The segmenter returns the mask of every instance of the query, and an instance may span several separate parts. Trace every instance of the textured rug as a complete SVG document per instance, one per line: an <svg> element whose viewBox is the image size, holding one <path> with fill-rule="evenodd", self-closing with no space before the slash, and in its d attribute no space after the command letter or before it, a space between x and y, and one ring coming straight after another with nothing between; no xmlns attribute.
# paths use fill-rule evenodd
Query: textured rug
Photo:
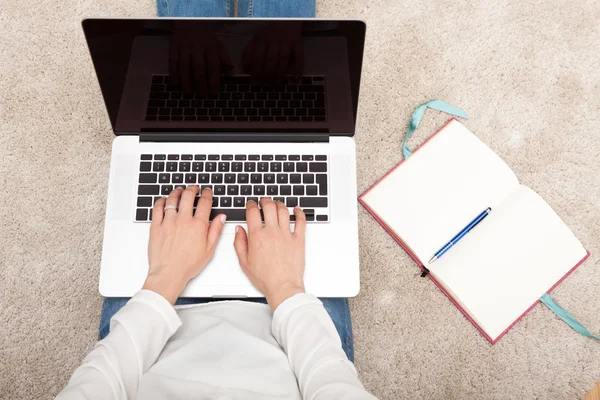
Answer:
<svg viewBox="0 0 600 400"><path fill-rule="evenodd" d="M436 97L461 107L472 117L464 124L508 162L522 182L540 193L566 222L591 253L591 257L554 291L554 298L593 332L600 332L600 260L600 4L596 1L534 1L480 0L395 1L323 0L318 3L318 17L365 19L369 27L357 131L359 191L364 190L401 159L401 138L414 107ZM154 16L156 7L152 1L26 0L4 3L0 10L3 31L0 48L0 297L0 399L52 399L96 341L101 301L97 288L112 133L80 27L80 20L87 16ZM360 208L361 294L351 302L354 323L357 369L366 387L382 399L442 398L447 399L580 399L600 376L600 344L575 333L540 304L492 347L430 281L416 277L417 267L384 230ZM441 126L448 116L428 111L411 145L417 145Z"/></svg>

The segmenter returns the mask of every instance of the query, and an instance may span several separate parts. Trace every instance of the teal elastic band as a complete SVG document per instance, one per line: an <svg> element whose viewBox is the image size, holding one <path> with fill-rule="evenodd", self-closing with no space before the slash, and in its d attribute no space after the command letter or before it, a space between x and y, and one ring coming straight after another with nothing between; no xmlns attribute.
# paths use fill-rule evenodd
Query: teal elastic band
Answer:
<svg viewBox="0 0 600 400"><path fill-rule="evenodd" d="M550 296L550 295L546 293L539 299L543 303L553 312L573 329L577 332L585 336L590 337L597 340L600 340L600 336L596 336L591 333L572 316L565 310L557 304L554 301Z"/></svg>
<svg viewBox="0 0 600 400"><path fill-rule="evenodd" d="M402 148L404 159L408 158L412 153L407 144L407 140L414 132L417 128L427 108L429 108L444 112L452 115L468 119L467 114L461 109L440 100L431 100L417 107L413 113L409 122L409 126L403 141Z"/></svg>

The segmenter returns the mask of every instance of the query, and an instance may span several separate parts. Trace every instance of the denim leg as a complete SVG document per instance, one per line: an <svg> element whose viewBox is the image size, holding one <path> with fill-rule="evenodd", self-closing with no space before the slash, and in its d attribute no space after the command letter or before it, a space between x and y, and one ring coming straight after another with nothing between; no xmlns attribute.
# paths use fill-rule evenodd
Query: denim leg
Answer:
<svg viewBox="0 0 600 400"><path fill-rule="evenodd" d="M273 18L314 18L316 15L316 0L239 0L238 5L238 17Z"/></svg>
<svg viewBox="0 0 600 400"><path fill-rule="evenodd" d="M344 298L321 298L322 303L329 314L341 339L343 349L350 361L354 362L354 357L352 327L348 299ZM100 321L99 338L101 340L107 336L110 330L110 320L127 302L131 298L105 298L103 304ZM205 298L179 298L175 305L183 305L205 303L215 301L219 299ZM267 304L264 298L253 298L245 300L248 301Z"/></svg>
<svg viewBox="0 0 600 400"><path fill-rule="evenodd" d="M217 17L221 18L232 17L234 16L234 0L157 0L157 15L160 17Z"/></svg>
<svg viewBox="0 0 600 400"><path fill-rule="evenodd" d="M353 339L351 318L348 300L347 298L320 298L324 306L331 318L341 339L342 347L348 358L352 362L354 362L354 356Z"/></svg>

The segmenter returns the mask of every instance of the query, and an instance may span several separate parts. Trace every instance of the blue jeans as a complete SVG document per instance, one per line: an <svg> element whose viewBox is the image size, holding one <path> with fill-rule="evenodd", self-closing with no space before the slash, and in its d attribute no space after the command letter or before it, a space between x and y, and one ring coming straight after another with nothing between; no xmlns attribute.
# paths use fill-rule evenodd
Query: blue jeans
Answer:
<svg viewBox="0 0 600 400"><path fill-rule="evenodd" d="M354 361L353 341L351 319L348 301L346 298L320 298L324 306L333 321L341 340L343 349L350 361ZM108 335L110 327L110 320L114 314L122 308L130 298L105 298L103 304L100 322L100 327L99 338L102 339ZM182 305L204 303L217 301L210 298L179 298L175 305ZM265 298L251 298L244 301L258 302L266 304Z"/></svg>
<svg viewBox="0 0 600 400"><path fill-rule="evenodd" d="M238 17L273 18L314 18L316 14L316 0L239 0L238 5ZM157 0L157 11L159 17L216 17L221 18L234 17L234 4L235 0Z"/></svg>

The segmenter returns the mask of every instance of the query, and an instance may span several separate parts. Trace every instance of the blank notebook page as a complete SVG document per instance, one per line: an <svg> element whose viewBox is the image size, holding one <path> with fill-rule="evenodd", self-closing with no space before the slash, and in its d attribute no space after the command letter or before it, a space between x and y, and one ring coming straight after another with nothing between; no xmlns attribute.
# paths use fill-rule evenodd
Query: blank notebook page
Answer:
<svg viewBox="0 0 600 400"><path fill-rule="evenodd" d="M566 225L541 197L525 186L520 186L499 206L492 210L488 217L438 260L429 266L431 272L491 338L495 340L542 296L586 256L587 252Z"/></svg>
<svg viewBox="0 0 600 400"><path fill-rule="evenodd" d="M494 207L519 185L517 178L508 166L490 149L466 128L456 120L451 120L446 126L403 163L391 172L361 198L369 207L391 230L407 244L425 266L433 254L487 207Z"/></svg>

